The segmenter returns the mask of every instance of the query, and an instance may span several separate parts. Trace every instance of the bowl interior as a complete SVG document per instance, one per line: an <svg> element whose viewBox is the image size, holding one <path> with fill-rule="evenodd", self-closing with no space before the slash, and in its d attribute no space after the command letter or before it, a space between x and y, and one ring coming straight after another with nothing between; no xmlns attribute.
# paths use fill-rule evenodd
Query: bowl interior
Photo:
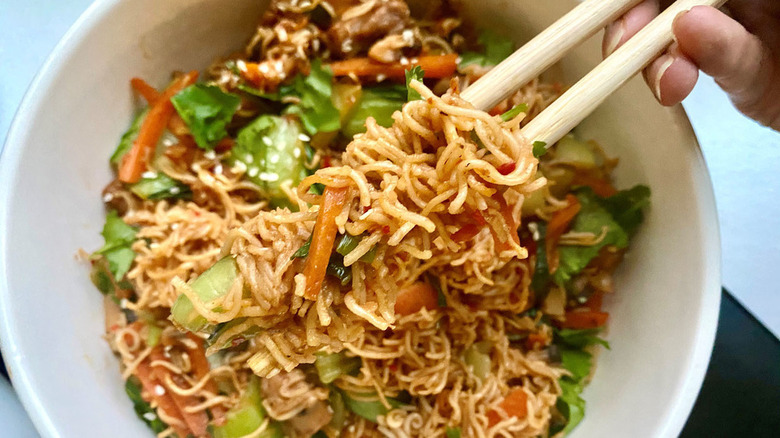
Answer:
<svg viewBox="0 0 780 438"><path fill-rule="evenodd" d="M43 437L110 436L120 438L152 435L136 417L121 384L117 363L104 340L102 302L87 276L87 264L74 256L80 247L90 251L101 246L99 232L105 217L99 191L111 179L107 159L130 119L134 107L127 80L136 75L163 84L172 70L202 69L214 58L240 46L255 25L264 5L252 0L233 0L228 8L220 0L99 0L61 43L30 90L9 135L0 166L0 324L3 353L9 363L16 388ZM616 94L579 128L583 136L599 140L610 154L621 158L616 177L619 188L643 182L652 188L652 208L617 278L618 292L606 302L612 315L608 337L613 350L601 355L593 384L584 392L588 403L586 419L572 436L579 438L609 436L671 436L679 433L703 378L714 336L720 294L719 243L711 184L694 136L681 109L662 109L637 79ZM520 43L574 6L569 0L549 2L485 0L464 3L466 14L482 25L514 37ZM558 71L571 83L599 62L598 42L592 40L563 60Z"/></svg>

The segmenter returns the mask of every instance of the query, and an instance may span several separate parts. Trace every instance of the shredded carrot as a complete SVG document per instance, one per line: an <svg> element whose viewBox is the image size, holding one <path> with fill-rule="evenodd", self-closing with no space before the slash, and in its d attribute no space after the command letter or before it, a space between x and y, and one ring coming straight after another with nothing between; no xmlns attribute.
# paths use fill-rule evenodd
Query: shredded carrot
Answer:
<svg viewBox="0 0 780 438"><path fill-rule="evenodd" d="M555 272L559 265L558 243L561 237L568 228L570 224L579 212L581 208L580 203L574 195L569 194L567 197L568 205L562 209L555 212L548 224L545 241L549 271L551 274Z"/></svg>
<svg viewBox="0 0 780 438"><path fill-rule="evenodd" d="M583 305L583 307L590 309L592 311L601 311L602 307L604 292L597 291L593 293Z"/></svg>
<svg viewBox="0 0 780 438"><path fill-rule="evenodd" d="M192 71L176 79L162 94L151 107L142 124L137 137L131 149L123 158L119 167L119 180L126 183L134 183L138 181L143 173L147 168L148 163L165 128L174 112L174 108L170 100L177 93L197 80L198 72Z"/></svg>
<svg viewBox="0 0 780 438"><path fill-rule="evenodd" d="M199 338L191 333L187 333L187 337L195 344L194 348L187 348L188 353L190 360L191 368L196 378L200 380L210 373L211 367L206 357L205 350L203 344L203 339ZM219 426L224 425L227 418L225 409L220 405L215 405L210 408L214 423ZM209 379L204 386L204 389L214 394L218 394L219 392L216 382L212 379Z"/></svg>
<svg viewBox="0 0 780 438"><path fill-rule="evenodd" d="M525 340L525 347L530 350L541 348L547 345L548 339L544 334L540 333L531 333Z"/></svg>
<svg viewBox="0 0 780 438"><path fill-rule="evenodd" d="M188 427L193 435L197 437L205 435L207 431L209 420L205 411L191 412L187 412L186 408L197 404L197 400L193 397L180 395L172 391L166 383L168 379L173 380L174 376L168 368L163 366L155 366L151 368L152 376L165 387L166 393L170 395L178 409L184 422ZM151 362L158 361L168 361L165 357L162 346L158 345L152 351L149 357Z"/></svg>
<svg viewBox="0 0 780 438"><path fill-rule="evenodd" d="M368 58L354 58L341 61L337 61L330 64L334 76L348 76L353 74L358 77L375 76L383 76L396 79L405 79L405 71L419 65L425 72L425 78L445 78L453 75L457 67L458 54L446 54L444 55L437 55L423 56L416 58L412 58L406 63L382 63L374 61Z"/></svg>
<svg viewBox="0 0 780 438"><path fill-rule="evenodd" d="M165 391L160 394L157 390L157 386L162 386L160 382L153 377L150 364L151 361L148 358L136 367L134 375L140 380L142 387L142 397L150 404L154 401L158 408L163 411L169 416L177 419L184 423L184 420L179 409L175 403L169 391ZM187 429L177 425L171 425L179 437L185 437L191 432Z"/></svg>
<svg viewBox="0 0 780 438"><path fill-rule="evenodd" d="M310 247L303 272L306 278L306 287L304 293L306 299L315 300L319 294L333 248L338 230L335 220L337 215L341 213L347 200L348 187L326 187L323 194L322 203L315 223Z"/></svg>
<svg viewBox="0 0 780 438"><path fill-rule="evenodd" d="M137 77L131 78L131 85L133 89L137 92L146 100L149 105L153 105L160 98L160 94L157 90L142 79Z"/></svg>
<svg viewBox="0 0 780 438"><path fill-rule="evenodd" d="M518 388L511 391L499 405L509 417L526 418L528 413L527 406L527 394L522 389ZM502 418L498 412L494 410L488 412L489 427L492 427L500 422Z"/></svg>
<svg viewBox="0 0 780 438"><path fill-rule="evenodd" d="M412 314L417 312L423 308L430 310L435 310L438 306L438 294L430 284L421 282L417 282L399 291L396 299L395 308L395 313L403 316Z"/></svg>
<svg viewBox="0 0 780 438"><path fill-rule="evenodd" d="M559 325L563 328L576 329L589 329L601 327L605 325L609 315L607 312L595 311L587 310L583 311L577 310L570 311L565 314L565 320Z"/></svg>

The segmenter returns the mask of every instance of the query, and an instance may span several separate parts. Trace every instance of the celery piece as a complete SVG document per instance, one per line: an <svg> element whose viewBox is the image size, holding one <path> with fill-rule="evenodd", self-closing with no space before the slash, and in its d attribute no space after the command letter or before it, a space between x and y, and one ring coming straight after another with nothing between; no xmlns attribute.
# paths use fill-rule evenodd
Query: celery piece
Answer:
<svg viewBox="0 0 780 438"><path fill-rule="evenodd" d="M492 362L489 353L489 347L487 347L482 343L477 343L466 349L465 360L466 364L472 367L474 373L480 380L484 380L490 373L492 366Z"/></svg>
<svg viewBox="0 0 780 438"><path fill-rule="evenodd" d="M252 375L245 391L237 405L226 414L226 423L222 426L212 426L211 431L213 438L237 438L247 436L256 431L262 424L265 420L267 415L262 405L262 398L259 377ZM260 434L255 436L259 438L283 438L284 435L278 422L271 421L266 429Z"/></svg>
<svg viewBox="0 0 780 438"><path fill-rule="evenodd" d="M350 374L358 370L362 363L360 357L348 357L343 353L323 354L325 353L318 354L314 364L316 368L321 382L325 384L330 384L343 374Z"/></svg>
<svg viewBox="0 0 780 438"><path fill-rule="evenodd" d="M190 286L201 302L206 303L225 296L230 290L238 275L238 267L233 257L225 257L216 263L192 282ZM204 317L196 311L191 300L183 294L178 297L171 310L171 318L174 323L188 330L195 332L205 329L210 324Z"/></svg>

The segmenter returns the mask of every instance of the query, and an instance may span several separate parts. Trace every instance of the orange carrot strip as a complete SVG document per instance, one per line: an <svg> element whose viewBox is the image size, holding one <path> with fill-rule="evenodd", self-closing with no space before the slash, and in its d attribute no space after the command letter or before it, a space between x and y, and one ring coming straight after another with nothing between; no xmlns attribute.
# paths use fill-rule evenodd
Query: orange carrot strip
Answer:
<svg viewBox="0 0 780 438"><path fill-rule="evenodd" d="M601 197L609 197L618 193L618 191L608 180L594 177L590 175L581 173L577 173L571 183L576 186L578 185L590 187L594 192L596 194Z"/></svg>
<svg viewBox="0 0 780 438"><path fill-rule="evenodd" d="M438 294L430 284L421 282L417 282L401 290L398 294L395 305L395 313L403 316L412 314L417 312L424 308L431 310L438 308Z"/></svg>
<svg viewBox="0 0 780 438"><path fill-rule="evenodd" d="M544 347L547 343L548 338L544 335L540 333L530 333L525 340L525 347L530 350Z"/></svg>
<svg viewBox="0 0 780 438"><path fill-rule="evenodd" d="M527 415L527 394L521 389L518 388L511 391L499 405L506 413L510 417L525 418ZM502 418L497 411L493 410L488 412L489 428L499 423Z"/></svg>
<svg viewBox="0 0 780 438"><path fill-rule="evenodd" d="M207 360L203 344L203 340L188 332L187 337L196 344L194 348L187 348L190 359L192 372L199 381L209 374L211 367ZM214 422L218 426L224 425L226 418L226 410L220 405L215 405L210 408ZM204 389L214 394L218 394L219 391L216 383L213 379L209 379L204 386Z"/></svg>
<svg viewBox="0 0 780 438"><path fill-rule="evenodd" d="M157 366L151 368L152 376L160 382L166 389L166 393L170 394L175 404L178 408L185 423L188 427L193 435L197 437L205 435L207 431L209 420L205 411L188 413L185 408L197 404L197 400L191 396L182 396L170 390L166 383L168 378L172 379L173 375L169 369L163 366ZM159 345L152 350L150 357L151 362L158 361L167 361L164 355L163 348Z"/></svg>
<svg viewBox="0 0 780 438"><path fill-rule="evenodd" d="M119 167L119 180L126 183L136 183L146 169L149 161L163 132L175 110L169 99L177 93L197 80L198 72L192 71L174 81L162 94L150 109L141 126L138 136L129 152L123 158Z"/></svg>
<svg viewBox="0 0 780 438"><path fill-rule="evenodd" d="M137 92L146 100L149 105L153 105L160 98L160 94L157 90L142 79L137 77L131 78L131 85L133 89Z"/></svg>
<svg viewBox="0 0 780 438"><path fill-rule="evenodd" d="M597 291L593 293L583 305L583 307L590 309L592 311L601 311L603 303L604 292Z"/></svg>
<svg viewBox="0 0 780 438"><path fill-rule="evenodd" d="M158 380L153 377L149 359L148 358L137 366L134 374L140 381L143 387L142 396L149 403L155 401L157 405L157 409L163 410L166 414L179 420L184 424L184 420L179 409L175 403L169 391L159 394L156 388L162 386ZM191 432L187 429L177 425L171 425L174 429L179 437L185 437Z"/></svg>
<svg viewBox="0 0 780 438"><path fill-rule="evenodd" d="M400 79L405 79L405 71L419 65L425 72L425 78L445 78L453 75L457 67L458 54L447 54L445 55L439 55L421 56L417 58L411 58L408 63L404 64L398 63L382 63L374 61L368 58L354 58L341 61L337 61L329 64L335 76L347 76L353 74L360 77L371 76L378 76L382 75L389 78Z"/></svg>
<svg viewBox="0 0 780 438"><path fill-rule="evenodd" d="M325 187L322 203L314 227L310 248L303 271L306 278L306 286L304 294L305 299L315 300L319 294L333 248L338 230L335 220L337 215L341 212L347 200L348 187Z"/></svg>
<svg viewBox="0 0 780 438"><path fill-rule="evenodd" d="M605 325L609 315L607 312L595 311L570 311L565 314L565 320L560 324L561 328L578 329L589 329L601 327Z"/></svg>
<svg viewBox="0 0 780 438"><path fill-rule="evenodd" d="M569 226L571 222L576 216L582 207L574 195L569 194L567 197L568 205L562 209L555 212L548 224L545 241L549 271L551 274L555 272L559 265L558 243L561 237Z"/></svg>

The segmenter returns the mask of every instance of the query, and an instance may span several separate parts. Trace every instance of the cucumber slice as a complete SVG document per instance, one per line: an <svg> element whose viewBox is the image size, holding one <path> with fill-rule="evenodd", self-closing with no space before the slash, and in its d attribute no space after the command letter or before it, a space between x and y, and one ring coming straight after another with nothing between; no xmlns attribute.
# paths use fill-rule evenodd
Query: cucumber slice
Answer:
<svg viewBox="0 0 780 438"><path fill-rule="evenodd" d="M207 303L224 296L228 293L238 275L238 268L234 259L229 256L220 260L193 281L190 286L202 303ZM184 295L180 295L171 309L171 320L177 325L193 332L197 332L206 329L210 324L206 319L196 311L190 299Z"/></svg>

